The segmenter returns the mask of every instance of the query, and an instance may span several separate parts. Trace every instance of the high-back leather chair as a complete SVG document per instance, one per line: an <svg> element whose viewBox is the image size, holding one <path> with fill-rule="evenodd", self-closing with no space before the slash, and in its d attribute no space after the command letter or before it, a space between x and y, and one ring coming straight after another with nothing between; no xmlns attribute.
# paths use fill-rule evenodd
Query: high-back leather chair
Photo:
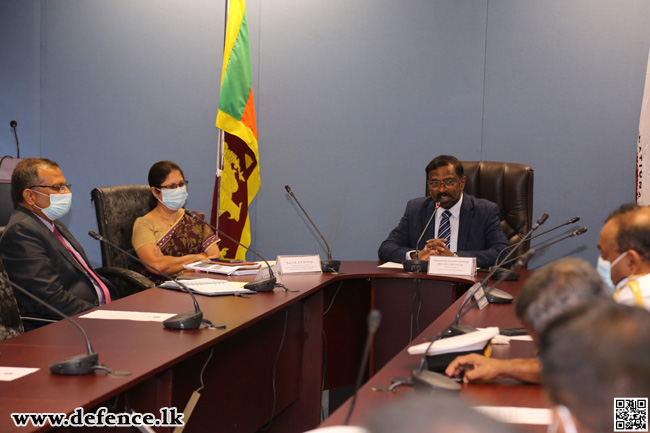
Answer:
<svg viewBox="0 0 650 433"><path fill-rule="evenodd" d="M11 197L11 176L17 164L24 159L18 158L14 158L10 156L5 156L0 159L0 236L2 235L11 215L13 211L13 203Z"/></svg>
<svg viewBox="0 0 650 433"><path fill-rule="evenodd" d="M151 196L150 187L146 185L121 185L96 188L91 191L91 197L95 205L99 233L110 242L135 255L131 242L133 224L137 218L143 216L152 209L150 200ZM135 291L153 287L153 283L147 278L130 270L135 262L126 255L107 244L102 242L101 246L102 262L103 268L98 269L99 273L109 278L113 275L108 275L104 270L109 269L111 274L118 270L128 270L128 276L136 279L132 282L135 286ZM117 287L121 295L128 295L129 288L124 287ZM137 277L142 277L138 282Z"/></svg>
<svg viewBox="0 0 650 433"><path fill-rule="evenodd" d="M11 286L0 278L0 341L10 338L23 333L24 330L18 306ZM8 278L1 260L0 263L0 275L5 278Z"/></svg>
<svg viewBox="0 0 650 433"><path fill-rule="evenodd" d="M518 163L486 161L461 161L467 179L464 191L476 197L486 199L497 204L500 211L501 226L510 244L515 245L532 227L534 171L531 167ZM513 257L524 252L529 248L530 242L528 241L523 243L518 252L513 253ZM425 189L425 194L428 194L428 189Z"/></svg>
<svg viewBox="0 0 650 433"><path fill-rule="evenodd" d="M515 244L532 228L534 172L532 168L524 164L516 163L485 161L461 161L464 168L464 173L467 178L465 190L468 194L491 201L497 204L500 210L501 226L511 246ZM526 251L529 247L529 240L522 245L521 252Z"/></svg>

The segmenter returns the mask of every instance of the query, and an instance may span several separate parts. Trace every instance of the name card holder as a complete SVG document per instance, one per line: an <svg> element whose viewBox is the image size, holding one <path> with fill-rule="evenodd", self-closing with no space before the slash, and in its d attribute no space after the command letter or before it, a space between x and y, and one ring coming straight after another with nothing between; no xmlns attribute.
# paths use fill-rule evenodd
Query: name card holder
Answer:
<svg viewBox="0 0 650 433"><path fill-rule="evenodd" d="M322 273L321 263L319 255L299 255L283 256L281 255L276 257L276 269L277 273L282 274L309 273Z"/></svg>
<svg viewBox="0 0 650 433"><path fill-rule="evenodd" d="M476 276L476 258L472 257L457 257L435 256L430 256L429 259L428 270L428 274L433 275L446 275L469 276Z"/></svg>
<svg viewBox="0 0 650 433"><path fill-rule="evenodd" d="M487 299L481 282L477 282L467 290L463 303L467 303L468 297L473 296L478 305L479 309L482 309L489 304Z"/></svg>

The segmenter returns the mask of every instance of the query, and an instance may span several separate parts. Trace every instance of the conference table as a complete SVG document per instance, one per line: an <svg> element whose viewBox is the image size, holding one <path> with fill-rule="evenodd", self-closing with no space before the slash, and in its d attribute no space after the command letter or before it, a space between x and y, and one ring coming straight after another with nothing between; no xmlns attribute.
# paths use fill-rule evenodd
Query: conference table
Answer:
<svg viewBox="0 0 650 433"><path fill-rule="evenodd" d="M393 384L393 379L408 377L414 369L418 368L421 356L410 355L407 350L410 345L426 342L428 338L435 337L454 321L463 301L462 296L408 345L375 374L359 389L355 406L349 421L349 425L363 425L365 419L382 410L383 406L393 403L400 399L418 392L432 392L428 390L416 390L411 386L402 385L391 391L380 391ZM546 409L551 407L542 385L528 384L513 380L499 380L479 383L461 384L460 395L469 405L526 408L539 408ZM517 328L523 326L516 316L514 304L490 304L483 309L473 308L461 318L460 322L476 327L497 326L501 328ZM491 357L504 359L535 357L535 347L532 341L511 340L508 344L498 345L491 344ZM352 399L349 399L320 425L326 427L344 424L349 412ZM533 272L528 270L517 270L521 275L520 281L507 281L500 284L499 288L517 297L524 282ZM516 426L523 431L534 433L547 432L547 425L525 423ZM449 392L439 390L433 392L444 393Z"/></svg>
<svg viewBox="0 0 650 433"><path fill-rule="evenodd" d="M403 375L417 365L418 359L405 354L405 347L426 335L430 336L455 314L454 304L474 281L473 277L414 275L395 269L378 268L379 261L348 261L341 264L341 274L285 274L280 277L289 291L276 288L274 292L243 296L197 297L205 318L226 329L168 330L159 322L77 318L88 334L101 363L116 372L131 372L127 375L114 375L101 372L85 376L60 376L49 373L50 363L85 352L83 337L72 324L64 320L0 342L0 367L35 367L38 371L12 381L0 381L0 432L85 431L91 428L38 426L16 427L10 415L14 413L52 413L71 414L79 407L90 413L103 406L113 413L128 411L158 415L161 408L177 408L181 413L197 388L200 395L184 431L254 432L262 428L272 432L301 432L315 427L320 423L322 390L351 386L356 378L367 333L366 318L371 309L380 309L383 319L373 343L366 376L370 381L361 389L353 422L359 422L374 404L410 392L402 388L395 393L374 393L368 387L373 383L389 384L391 375ZM154 287L98 308L102 310L167 313L190 311L194 306L188 294ZM465 386L461 394L488 404L546 406L539 386L511 384ZM464 323L519 327L512 305L491 305L484 309L469 312ZM500 287L516 295L521 282L510 282ZM325 423L336 424L347 403ZM172 432L173 427L154 427L156 432ZM93 432L113 429L92 428Z"/></svg>

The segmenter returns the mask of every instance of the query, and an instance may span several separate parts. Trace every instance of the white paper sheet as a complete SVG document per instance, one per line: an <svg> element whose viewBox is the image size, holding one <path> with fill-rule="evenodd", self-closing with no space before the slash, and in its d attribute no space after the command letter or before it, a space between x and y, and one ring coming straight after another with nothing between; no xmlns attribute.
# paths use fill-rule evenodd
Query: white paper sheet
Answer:
<svg viewBox="0 0 650 433"><path fill-rule="evenodd" d="M552 423L553 418L551 409L541 408L511 407L479 406L474 408L484 414L504 423L519 424L548 425Z"/></svg>
<svg viewBox="0 0 650 433"><path fill-rule="evenodd" d="M398 263L394 262L387 262L383 264L378 266L378 268L397 269L403 269L403 264Z"/></svg>
<svg viewBox="0 0 650 433"><path fill-rule="evenodd" d="M175 315L175 313L164 313L142 312L125 311L105 310L97 310L80 316L80 318L114 320L150 321L157 322L161 322Z"/></svg>
<svg viewBox="0 0 650 433"><path fill-rule="evenodd" d="M0 367L0 381L12 381L19 378L35 372L39 370L39 368L34 368L12 367Z"/></svg>

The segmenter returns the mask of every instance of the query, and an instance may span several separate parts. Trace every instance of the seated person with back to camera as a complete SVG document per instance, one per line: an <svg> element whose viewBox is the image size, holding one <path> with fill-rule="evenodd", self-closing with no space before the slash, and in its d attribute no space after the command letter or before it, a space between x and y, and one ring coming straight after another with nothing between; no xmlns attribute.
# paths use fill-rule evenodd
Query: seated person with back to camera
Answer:
<svg viewBox="0 0 650 433"><path fill-rule="evenodd" d="M599 275L605 274L608 281L616 285L615 300L619 303L650 309L650 208L633 204L624 204L608 216L601 230L598 245L601 255L598 266ZM529 324L530 333L536 340L542 329L540 324L546 325L549 320L575 305L576 301L591 302L596 298L612 296L605 287L608 282L596 277L590 265L576 259L566 259L554 262L541 270L528 280L517 300L517 313L523 322ZM474 354L456 358L448 367L447 373L455 377L464 373L464 381L510 378L531 382L541 382L541 367L538 359L513 359L507 360L493 359Z"/></svg>
<svg viewBox="0 0 650 433"><path fill-rule="evenodd" d="M498 205L487 200L476 198L463 192L466 181L462 164L456 157L445 155L440 155L432 160L426 168L428 192L428 196L410 200L398 225L381 245L378 252L380 260L400 263L412 259L428 260L430 256L443 256L476 257L478 267L488 267L493 265L499 253L508 246L508 241L500 225ZM422 238L421 245L415 245L436 208L438 202L440 208ZM417 246L421 248L417 257L413 257Z"/></svg>
<svg viewBox="0 0 650 433"><path fill-rule="evenodd" d="M150 212L136 220L133 227L132 245L140 259L167 274L174 275L183 271L183 265L198 261L220 257L219 244L220 240L208 226L185 214L183 207L187 198L187 182L180 167L172 161L161 161L154 164L149 171L148 181L155 205ZM164 278L137 265L135 269L156 283L162 282ZM204 220L205 216L198 212L194 212Z"/></svg>
<svg viewBox="0 0 650 433"><path fill-rule="evenodd" d="M567 258L557 260L541 268L526 281L516 301L516 313L537 346L540 336L552 321L571 310L584 305L588 305L601 299L611 299L611 292L595 268L586 261L576 258ZM470 354L457 357L447 367L446 374L452 377L462 377L464 382L512 379L532 383L542 383L540 358L524 358L498 359L475 354Z"/></svg>

